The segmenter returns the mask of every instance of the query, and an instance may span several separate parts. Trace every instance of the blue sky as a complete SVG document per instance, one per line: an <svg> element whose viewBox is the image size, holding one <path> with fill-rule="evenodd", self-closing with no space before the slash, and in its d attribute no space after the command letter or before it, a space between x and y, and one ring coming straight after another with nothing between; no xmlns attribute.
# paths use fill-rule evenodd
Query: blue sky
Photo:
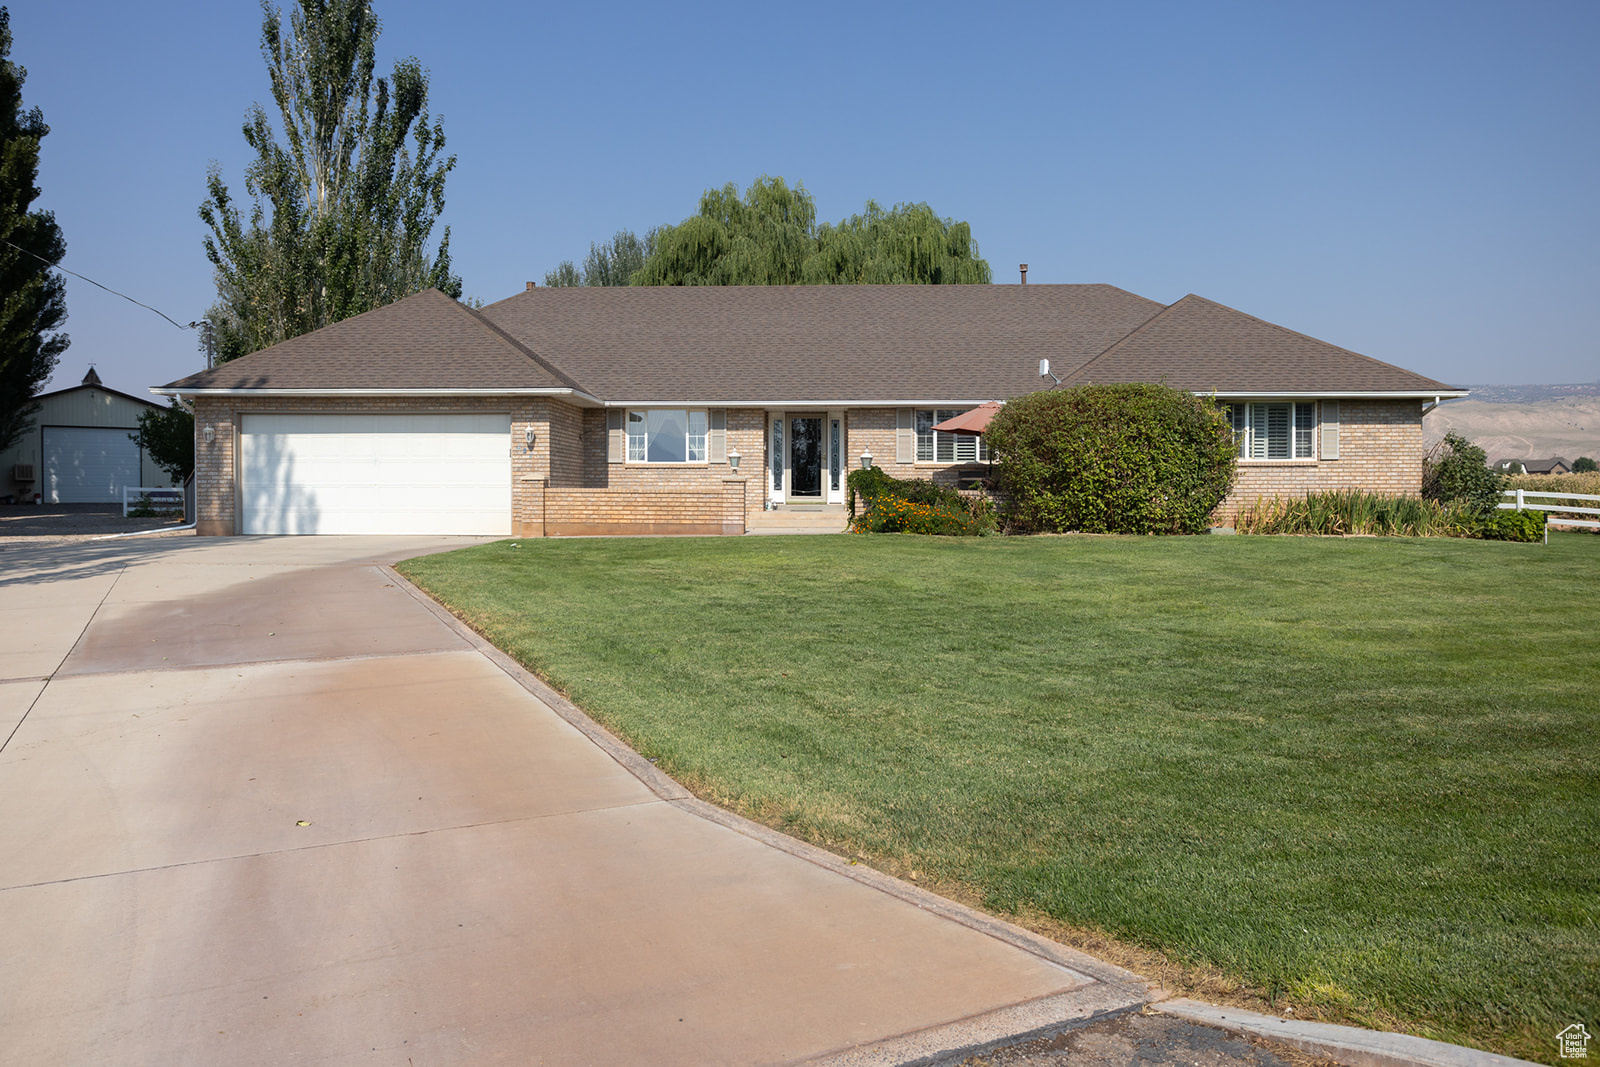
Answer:
<svg viewBox="0 0 1600 1067"><path fill-rule="evenodd" d="M922 201L970 225L999 282L1014 282L1027 261L1030 283L1106 282L1168 304L1191 292L1452 384L1600 381L1600 5L1590 0L1170 3L855 4L530 4L377 0L380 72L410 54L431 70L431 104L459 161L446 190L454 263L469 296L497 301L616 231L683 219L706 188L772 174L805 183L827 221L859 211L865 201ZM54 211L69 245L64 265L186 322L204 315L214 295L198 212L208 162L217 161L239 197L249 156L239 130L251 102L269 103L255 2L12 1L13 59L28 69L24 100L46 114L40 205ZM191 334L88 284L69 278L70 347L50 388L76 384L92 361L107 384L136 394L202 366Z"/></svg>

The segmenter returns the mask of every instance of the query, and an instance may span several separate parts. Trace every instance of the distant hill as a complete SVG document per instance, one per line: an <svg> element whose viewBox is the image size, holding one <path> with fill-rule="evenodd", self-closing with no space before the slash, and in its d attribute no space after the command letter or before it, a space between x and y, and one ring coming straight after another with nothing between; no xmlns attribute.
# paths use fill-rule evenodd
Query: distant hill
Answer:
<svg viewBox="0 0 1600 1067"><path fill-rule="evenodd" d="M1512 459L1524 460L1560 456L1570 462L1582 455L1600 459L1600 382L1569 385L1473 385L1468 399L1445 401L1426 415L1423 426L1426 444L1431 447L1452 430L1485 448L1491 462Z"/></svg>
<svg viewBox="0 0 1600 1067"><path fill-rule="evenodd" d="M1600 397L1600 381L1592 383L1553 385L1471 385L1464 387L1472 391L1469 400L1498 404L1517 403L1531 403L1575 397Z"/></svg>

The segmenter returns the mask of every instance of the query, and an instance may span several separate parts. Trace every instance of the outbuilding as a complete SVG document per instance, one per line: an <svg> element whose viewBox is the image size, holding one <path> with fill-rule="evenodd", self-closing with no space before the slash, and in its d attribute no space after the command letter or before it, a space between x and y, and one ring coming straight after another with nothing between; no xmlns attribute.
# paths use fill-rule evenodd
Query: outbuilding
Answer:
<svg viewBox="0 0 1600 1067"><path fill-rule="evenodd" d="M11 449L0 455L0 497L11 497L15 502L32 503L36 494L44 504L121 503L125 487L171 487L172 480L129 436L139 429L139 415L162 405L105 387L92 365L79 385L40 395L32 427Z"/></svg>

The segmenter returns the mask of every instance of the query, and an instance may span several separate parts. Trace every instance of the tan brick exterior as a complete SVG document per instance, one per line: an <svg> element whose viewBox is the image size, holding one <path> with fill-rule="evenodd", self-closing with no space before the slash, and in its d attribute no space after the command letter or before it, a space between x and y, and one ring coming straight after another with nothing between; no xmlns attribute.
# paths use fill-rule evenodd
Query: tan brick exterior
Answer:
<svg viewBox="0 0 1600 1067"><path fill-rule="evenodd" d="M1389 494L1418 495L1421 491L1423 454L1421 400L1344 400L1340 402L1340 458L1335 460L1239 461L1235 487L1214 515L1217 522L1234 522L1241 508L1262 497L1299 498L1310 492L1356 488Z"/></svg>
<svg viewBox="0 0 1600 1067"><path fill-rule="evenodd" d="M743 458L737 475L726 464L608 464L605 411L543 398L221 398L196 398L197 533L224 536L238 530L237 443L241 415L254 413L508 413L511 421L512 531L517 537L611 533L744 533L749 513L762 509L770 494L767 411L759 408L727 409L727 444ZM1217 512L1217 522L1232 522L1242 505L1262 496L1301 496L1310 490L1353 488L1404 494L1419 493L1423 455L1420 400L1348 400L1342 400L1339 460L1241 461L1235 489ZM844 471L859 468L861 451L870 449L874 462L896 478L928 478L953 485L958 474L983 470L981 466L898 462L894 408L858 408L844 411ZM215 431L212 443L202 438L207 425ZM531 427L535 437L531 451L525 433Z"/></svg>

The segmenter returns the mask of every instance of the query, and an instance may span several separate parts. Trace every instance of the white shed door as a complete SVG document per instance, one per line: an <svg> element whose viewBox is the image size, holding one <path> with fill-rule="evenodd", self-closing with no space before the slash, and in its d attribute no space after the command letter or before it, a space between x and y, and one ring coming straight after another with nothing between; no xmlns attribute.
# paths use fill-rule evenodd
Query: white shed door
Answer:
<svg viewBox="0 0 1600 1067"><path fill-rule="evenodd" d="M123 486L139 486L140 456L138 448L129 438L130 430L126 428L46 427L42 428L45 478L43 497L49 503L80 503L121 502Z"/></svg>
<svg viewBox="0 0 1600 1067"><path fill-rule="evenodd" d="M341 414L246 414L241 425L240 486L244 534L443 534L508 535L511 531L511 451L509 415Z"/></svg>

